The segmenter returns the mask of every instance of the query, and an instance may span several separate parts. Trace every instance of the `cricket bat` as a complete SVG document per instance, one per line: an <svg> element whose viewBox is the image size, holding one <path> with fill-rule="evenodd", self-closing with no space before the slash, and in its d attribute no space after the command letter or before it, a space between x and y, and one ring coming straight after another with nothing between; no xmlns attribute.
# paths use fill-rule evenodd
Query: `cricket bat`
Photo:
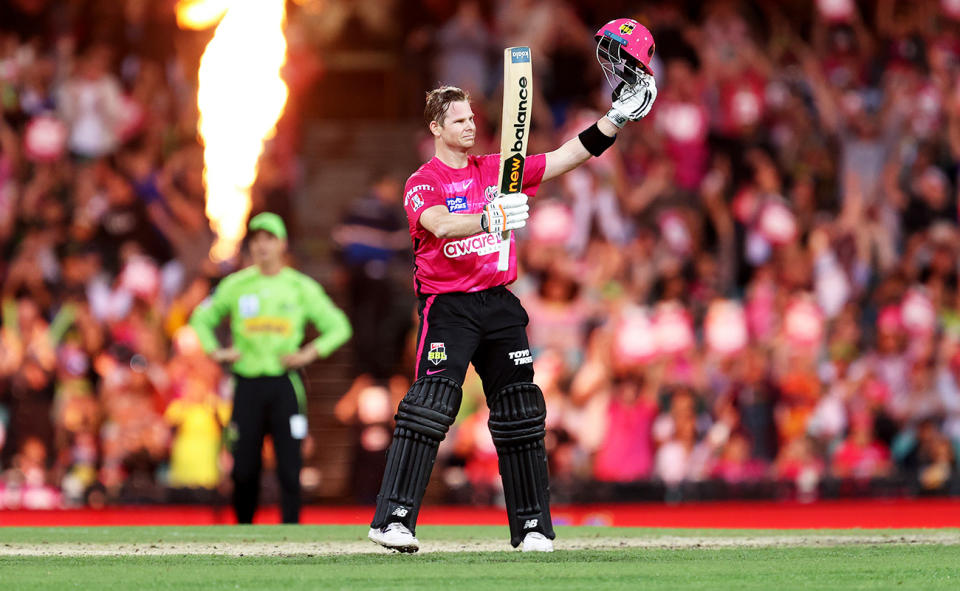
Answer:
<svg viewBox="0 0 960 591"><path fill-rule="evenodd" d="M507 47L504 52L504 78L499 179L499 194L521 193L525 160L530 130L530 118L532 103L532 65L530 47ZM497 267L498 271L507 271L509 266L511 231L502 233Z"/></svg>

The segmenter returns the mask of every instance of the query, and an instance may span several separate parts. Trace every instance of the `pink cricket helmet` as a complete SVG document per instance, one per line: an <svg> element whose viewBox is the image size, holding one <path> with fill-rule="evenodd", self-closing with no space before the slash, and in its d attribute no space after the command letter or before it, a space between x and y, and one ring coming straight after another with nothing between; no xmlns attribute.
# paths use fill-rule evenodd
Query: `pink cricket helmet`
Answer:
<svg viewBox="0 0 960 591"><path fill-rule="evenodd" d="M616 87L621 81L633 85L638 79L640 73L654 75L649 65L655 51L655 43L652 35L646 27L635 20L627 18L621 18L610 21L598 30L595 36L597 43L597 57L611 86Z"/></svg>

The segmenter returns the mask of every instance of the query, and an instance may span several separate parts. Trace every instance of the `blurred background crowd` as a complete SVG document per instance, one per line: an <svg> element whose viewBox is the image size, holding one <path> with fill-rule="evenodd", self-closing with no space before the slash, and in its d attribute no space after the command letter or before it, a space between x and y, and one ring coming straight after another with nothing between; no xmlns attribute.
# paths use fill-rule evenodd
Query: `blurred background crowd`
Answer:
<svg viewBox="0 0 960 591"><path fill-rule="evenodd" d="M432 140L418 120L424 91L444 82L470 90L478 120L478 154L498 151L502 47L531 45L536 79L531 153L552 150L608 109L610 96L594 56L593 32L609 19L630 15L647 25L658 43L653 63L660 95L649 118L629 126L604 156L539 189L528 228L518 233L521 273L513 288L528 310L536 378L548 401L548 445L554 497L560 500L692 499L743 496L806 498L848 494L960 494L960 309L958 205L960 146L960 3L955 0L627 2L466 0L368 1L304 0L290 4L287 110L264 155L254 193L254 212L270 209L289 219L299 267L312 271L351 315L356 336L341 361L312 371L344 373L342 382L318 378L310 402L342 427L313 433L310 449L339 449L352 474L329 498L369 502L376 494L396 403L410 385L414 323L411 253L401 202L403 179L432 154ZM76 1L6 0L0 12L0 281L3 302L0 335L0 507L174 500L222 494L229 459L220 434L229 417L228 377L201 353L185 319L220 277L244 262L214 266L206 255L212 239L204 214L201 146L196 138L196 62L209 35L177 30L173 0ZM324 157L305 148L311 124L339 118L377 120L374 128L422 129L398 145L407 161L361 162L366 184L320 203L308 179ZM442 446L432 494L449 501L497 502L497 465L479 379L470 373L461 415ZM388 85L365 87L362 73L378 56L397 66ZM340 222L321 236L305 221L318 206ZM314 483L326 467L317 460L303 479Z"/></svg>

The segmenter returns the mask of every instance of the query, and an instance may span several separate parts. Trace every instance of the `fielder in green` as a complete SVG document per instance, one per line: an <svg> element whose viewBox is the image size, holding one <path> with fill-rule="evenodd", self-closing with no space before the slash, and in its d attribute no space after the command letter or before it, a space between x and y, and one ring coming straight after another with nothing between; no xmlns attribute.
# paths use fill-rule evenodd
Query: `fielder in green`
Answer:
<svg viewBox="0 0 960 591"><path fill-rule="evenodd" d="M282 219L274 213L260 213L249 222L249 246L253 265L224 278L210 297L193 311L190 321L206 352L217 362L230 363L236 382L231 424L236 436L233 446L234 509L238 523L251 523L258 501L263 436L271 433L276 454L278 479L280 486L283 523L298 523L300 510L301 441L307 434L305 391L297 371L318 358L326 357L350 338L352 331L346 315L336 307L316 281L286 265L287 233ZM213 332L226 315L230 317L232 346L223 348ZM309 320L321 334L318 338L302 346L305 325Z"/></svg>

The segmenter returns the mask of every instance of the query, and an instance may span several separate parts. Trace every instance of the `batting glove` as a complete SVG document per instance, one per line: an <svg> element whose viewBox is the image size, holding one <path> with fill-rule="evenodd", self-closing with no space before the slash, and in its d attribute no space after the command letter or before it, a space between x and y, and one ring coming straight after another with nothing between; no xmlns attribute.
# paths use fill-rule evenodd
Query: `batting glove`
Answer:
<svg viewBox="0 0 960 591"><path fill-rule="evenodd" d="M481 228L488 233L499 233L524 227L529 216L528 196L523 193L514 193L512 194L501 195L485 206L481 218Z"/></svg>
<svg viewBox="0 0 960 591"><path fill-rule="evenodd" d="M643 74L637 83L630 85L622 82L615 91L612 107L606 115L618 128L622 128L628 121L638 121L649 113L657 96L657 90L653 76Z"/></svg>

